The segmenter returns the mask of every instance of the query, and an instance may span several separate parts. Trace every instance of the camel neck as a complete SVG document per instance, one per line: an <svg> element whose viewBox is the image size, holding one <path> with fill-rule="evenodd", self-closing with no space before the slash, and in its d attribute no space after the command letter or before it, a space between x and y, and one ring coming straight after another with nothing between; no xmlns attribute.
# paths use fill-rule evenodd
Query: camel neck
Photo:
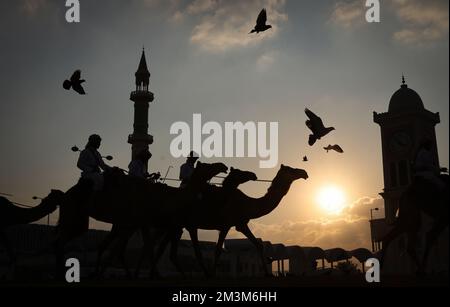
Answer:
<svg viewBox="0 0 450 307"><path fill-rule="evenodd" d="M25 223L29 223L34 222L42 218L56 210L56 206L53 206L53 205L49 199L44 199L40 204L32 208L27 209L23 209L24 213L22 217L24 221L22 222Z"/></svg>
<svg viewBox="0 0 450 307"><path fill-rule="evenodd" d="M292 181L283 180L277 176L274 180L272 184L269 188L266 194L262 197L256 200L252 211L253 211L254 215L252 219L258 218L266 215L273 211L279 204L284 196L287 194L291 185Z"/></svg>

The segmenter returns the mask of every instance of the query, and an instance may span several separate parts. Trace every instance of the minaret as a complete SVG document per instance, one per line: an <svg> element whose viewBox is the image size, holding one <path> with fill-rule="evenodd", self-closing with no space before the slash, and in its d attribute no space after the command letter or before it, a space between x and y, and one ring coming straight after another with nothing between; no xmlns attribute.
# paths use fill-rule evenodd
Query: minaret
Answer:
<svg viewBox="0 0 450 307"><path fill-rule="evenodd" d="M132 146L132 159L134 159L137 154L143 150L148 149L148 146L153 143L153 136L148 134L148 113L149 103L154 101L154 94L148 90L150 74L147 67L144 48L143 50L138 68L135 74L135 81L136 89L130 95L130 100L134 102L134 115L133 134L128 136L128 141Z"/></svg>

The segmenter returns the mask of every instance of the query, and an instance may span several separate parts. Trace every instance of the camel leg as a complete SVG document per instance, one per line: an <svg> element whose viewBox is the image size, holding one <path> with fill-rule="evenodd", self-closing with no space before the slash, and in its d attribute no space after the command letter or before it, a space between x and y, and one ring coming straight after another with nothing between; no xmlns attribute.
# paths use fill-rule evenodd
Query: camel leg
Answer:
<svg viewBox="0 0 450 307"><path fill-rule="evenodd" d="M132 229L128 229L121 234L119 232L117 235L117 241L115 245L113 245L113 248L110 254L110 260L113 260L116 254L119 261L125 271L127 277L131 279L131 274L127 264L125 255L126 251L126 248L128 243L135 231L135 228L130 228Z"/></svg>
<svg viewBox="0 0 450 307"><path fill-rule="evenodd" d="M247 224L243 224L243 225L236 226L236 230L244 234L255 246L256 247L260 257L263 268L264 271L266 276L272 275L268 272L265 259L264 258L263 247L262 243L257 240L249 228Z"/></svg>
<svg viewBox="0 0 450 307"><path fill-rule="evenodd" d="M55 271L56 274L55 279L58 281L65 281L65 273L66 269L65 264L65 248L67 243L79 236L83 234L84 231L79 230L75 231L68 231L58 229L59 232L53 244L55 257L55 266L56 264ZM57 226L60 227L62 226Z"/></svg>
<svg viewBox="0 0 450 307"><path fill-rule="evenodd" d="M172 234L171 238L170 259L173 264L176 268L178 272L183 276L181 277L186 277L183 269L178 260L178 244L180 240L183 233L183 232L182 228L180 228L175 230Z"/></svg>
<svg viewBox="0 0 450 307"><path fill-rule="evenodd" d="M214 266L213 274L216 275L218 263L223 249L222 248L223 244L228 233L230 228L228 228L220 231L218 240L215 251Z"/></svg>
<svg viewBox="0 0 450 307"><path fill-rule="evenodd" d="M123 237L122 238L119 244L118 253L120 262L122 266L125 271L127 278L131 279L132 275L127 264L125 255L126 253L126 248L129 241L134 233L134 231Z"/></svg>
<svg viewBox="0 0 450 307"><path fill-rule="evenodd" d="M164 233L162 238L158 245L158 247L155 255L153 259L153 263L151 265L150 273L150 277L152 278L156 272L156 268L158 263L168 244L172 238L172 231L168 231Z"/></svg>
<svg viewBox="0 0 450 307"><path fill-rule="evenodd" d="M424 270L427 264L428 258L432 247L442 232L448 225L448 224L441 220L434 222L432 228L426 235L426 241L425 252L422 260L421 269Z"/></svg>
<svg viewBox="0 0 450 307"><path fill-rule="evenodd" d="M193 228L189 228L188 231L190 235L191 239L194 249L197 260L206 277L210 277L210 275L206 268L205 264L204 263L202 253L199 245L198 234L198 230Z"/></svg>
<svg viewBox="0 0 450 307"><path fill-rule="evenodd" d="M134 274L135 278L138 278L141 270L142 264L147 254L150 253L150 264L152 264L154 260L153 246L155 242L155 235L152 236L150 233L150 229L147 227L142 227L141 230L142 238L143 242L143 246ZM158 233L160 237L161 234Z"/></svg>
<svg viewBox="0 0 450 307"><path fill-rule="evenodd" d="M13 265L14 264L16 260L16 256L13 250L13 248L10 241L9 240L3 230L0 230L0 244L4 246L9 259L9 265Z"/></svg>
<svg viewBox="0 0 450 307"><path fill-rule="evenodd" d="M63 234L59 235L61 236L58 236L54 243L55 261L55 265L56 265L55 269L56 273L55 279L58 281L65 281L65 263L64 259L65 255L65 245L70 241L70 237L67 236Z"/></svg>
<svg viewBox="0 0 450 307"><path fill-rule="evenodd" d="M97 258L96 266L94 276L100 276L100 272L102 271L101 266L101 260L104 253L110 246L117 236L117 225L113 224L111 230L100 244L98 251Z"/></svg>
<svg viewBox="0 0 450 307"><path fill-rule="evenodd" d="M55 279L61 281L65 281L65 274L66 270L65 263L65 248L67 243L76 238L80 236L84 233L88 231L89 224L87 215L82 225L69 226L64 223L61 223L61 210L60 213L60 220L59 224L57 228L57 234L55 239L53 243L53 247L55 256L56 274Z"/></svg>
<svg viewBox="0 0 450 307"><path fill-rule="evenodd" d="M53 244L55 256L56 272L55 280L65 281L65 273L66 269L65 264L65 247L68 242L80 236L89 230L89 216L86 211L86 206L84 202L87 197L82 188L78 184L65 193L66 199L63 204L59 207L59 218L56 238Z"/></svg>
<svg viewBox="0 0 450 307"><path fill-rule="evenodd" d="M109 254L103 262L105 264L101 268L99 273L101 277L108 267L113 261L116 256L121 260L125 270L128 277L130 276L129 271L125 263L124 256L125 250L128 242L135 230L134 228L128 229L123 229L117 230L117 227L111 241L115 239L116 242L112 243L112 247ZM110 243L111 246L111 242Z"/></svg>
<svg viewBox="0 0 450 307"><path fill-rule="evenodd" d="M138 277L144 260L149 253L150 274L149 275L150 278L159 277L159 273L157 269L157 264L171 238L171 233L161 229L156 228L151 235L148 227L143 227L141 230L144 243L144 246L135 271L135 277ZM156 253L154 251L155 243L156 245L159 238L160 240Z"/></svg>
<svg viewBox="0 0 450 307"><path fill-rule="evenodd" d="M135 273L135 277L139 277L140 271L143 263L146 258L147 254L149 254L149 260L148 258L150 269L149 277L160 276L157 270L156 265L160 257L164 251L166 246L168 243L168 239L161 251L158 249L155 255L154 249L159 238L162 242L166 237L166 233L161 229L154 229L154 231L151 235L149 227L144 227L140 230L142 231L142 236L144 245L139 259L136 268ZM160 247L160 245L157 246Z"/></svg>

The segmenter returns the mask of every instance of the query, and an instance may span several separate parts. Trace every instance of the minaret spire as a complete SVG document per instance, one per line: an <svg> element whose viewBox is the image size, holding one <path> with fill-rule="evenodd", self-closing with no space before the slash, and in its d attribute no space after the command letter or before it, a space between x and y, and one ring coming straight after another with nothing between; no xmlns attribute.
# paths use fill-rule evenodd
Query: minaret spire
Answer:
<svg viewBox="0 0 450 307"><path fill-rule="evenodd" d="M136 71L135 75L136 83L136 90L148 91L149 80L150 78L150 73L148 69L145 55L145 51L144 47L143 47L141 56L137 71Z"/></svg>
<svg viewBox="0 0 450 307"><path fill-rule="evenodd" d="M153 136L148 133L148 113L149 105L154 99L154 94L148 90L150 76L150 72L148 70L145 54L145 50L143 46L141 56L138 68L135 74L135 78L136 90L131 93L130 98L134 103L134 114L133 133L128 137L128 141L132 146L132 160L143 151L149 149L149 145L153 143Z"/></svg>

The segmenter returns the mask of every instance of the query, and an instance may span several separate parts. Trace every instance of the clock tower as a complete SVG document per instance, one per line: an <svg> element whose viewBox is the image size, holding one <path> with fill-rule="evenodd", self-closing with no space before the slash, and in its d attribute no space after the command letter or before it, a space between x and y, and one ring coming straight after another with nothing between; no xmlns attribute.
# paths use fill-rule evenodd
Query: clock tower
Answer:
<svg viewBox="0 0 450 307"><path fill-rule="evenodd" d="M399 206L399 200L402 193L410 183L412 179L412 167L418 147L426 139L431 140L433 144L432 150L434 163L439 167L439 163L436 140L435 127L440 121L439 113L434 113L426 110L420 96L413 90L408 87L403 76L401 88L395 92L390 100L388 112L379 114L374 111L373 120L381 127L382 158L383 164L384 186L383 192L379 194L383 197L385 204L385 219L386 224L392 224L395 220L396 212Z"/></svg>

